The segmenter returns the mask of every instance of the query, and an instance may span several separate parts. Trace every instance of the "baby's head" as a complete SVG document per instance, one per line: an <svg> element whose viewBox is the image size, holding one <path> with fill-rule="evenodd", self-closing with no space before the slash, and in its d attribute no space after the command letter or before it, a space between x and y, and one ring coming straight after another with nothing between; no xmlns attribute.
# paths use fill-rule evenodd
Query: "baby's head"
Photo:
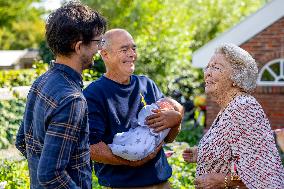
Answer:
<svg viewBox="0 0 284 189"><path fill-rule="evenodd" d="M170 110L174 110L174 106L173 103L170 98L163 98L159 99L155 104L160 108L158 109Z"/></svg>
<svg viewBox="0 0 284 189"><path fill-rule="evenodd" d="M145 121L146 117L151 115L155 113L153 111L154 109L167 110L175 110L175 100L168 98L164 98L160 99L154 103L150 104L152 105L147 105L142 108L138 114L138 124L142 126L148 126L145 123Z"/></svg>

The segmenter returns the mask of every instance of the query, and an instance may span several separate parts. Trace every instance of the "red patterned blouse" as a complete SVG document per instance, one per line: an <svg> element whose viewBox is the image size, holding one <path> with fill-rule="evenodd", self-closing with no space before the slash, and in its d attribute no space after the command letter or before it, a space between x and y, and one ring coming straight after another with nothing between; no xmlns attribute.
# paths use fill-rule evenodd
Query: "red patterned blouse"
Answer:
<svg viewBox="0 0 284 189"><path fill-rule="evenodd" d="M220 112L214 121L208 132L204 135L199 144L198 149L197 169L196 176L199 176L208 173L218 173L231 174L231 166L236 167L238 176L239 176L244 184L250 189L284 189L284 169L281 163L280 157L278 153L273 135L269 122L262 108L255 98L249 95L241 95L234 98L228 105L223 112Z"/></svg>

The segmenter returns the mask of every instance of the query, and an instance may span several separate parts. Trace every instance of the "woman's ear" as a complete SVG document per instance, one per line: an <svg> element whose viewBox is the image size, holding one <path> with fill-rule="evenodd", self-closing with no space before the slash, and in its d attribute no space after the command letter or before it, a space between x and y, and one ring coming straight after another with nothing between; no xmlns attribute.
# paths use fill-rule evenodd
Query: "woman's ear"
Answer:
<svg viewBox="0 0 284 189"><path fill-rule="evenodd" d="M82 44L82 41L77 41L75 44L75 45L74 49L76 54L81 54L82 46L83 42Z"/></svg>

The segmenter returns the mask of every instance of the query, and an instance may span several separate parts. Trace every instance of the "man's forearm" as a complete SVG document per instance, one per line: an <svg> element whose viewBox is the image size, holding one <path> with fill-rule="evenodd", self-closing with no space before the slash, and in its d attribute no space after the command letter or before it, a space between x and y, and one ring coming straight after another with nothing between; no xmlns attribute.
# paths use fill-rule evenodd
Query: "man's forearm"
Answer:
<svg viewBox="0 0 284 189"><path fill-rule="evenodd" d="M130 161L117 156L113 154L108 146L103 142L99 142L99 143L93 145L92 144L90 148L91 150L91 159L98 162L106 164L117 165L124 165L128 166L135 167L141 166L153 159L161 149L163 143L162 143L157 147L155 151L150 154L146 157L140 160L134 161Z"/></svg>
<svg viewBox="0 0 284 189"><path fill-rule="evenodd" d="M91 154L91 159L94 161L101 163L113 165L131 165L131 161L129 161L120 157L116 156L112 153L110 149L105 143L101 142L98 143L90 146Z"/></svg>
<svg viewBox="0 0 284 189"><path fill-rule="evenodd" d="M174 141L176 137L179 133L181 128L181 125L179 125L179 126L171 128L167 136L164 140L165 143L170 143Z"/></svg>
<svg viewBox="0 0 284 189"><path fill-rule="evenodd" d="M181 129L181 124L178 125L178 126L171 128L170 132L169 133L165 139L164 138L165 143L170 143L174 141L176 137L179 133ZM174 107L175 111L179 112L181 117L180 121L181 119L182 121L184 114L184 107L176 101L172 99L170 99L171 102Z"/></svg>

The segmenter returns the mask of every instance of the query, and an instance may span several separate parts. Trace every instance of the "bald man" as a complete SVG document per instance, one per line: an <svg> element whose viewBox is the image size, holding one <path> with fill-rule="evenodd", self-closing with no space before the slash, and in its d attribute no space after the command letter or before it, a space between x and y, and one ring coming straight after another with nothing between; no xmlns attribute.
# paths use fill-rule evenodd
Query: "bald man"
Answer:
<svg viewBox="0 0 284 189"><path fill-rule="evenodd" d="M126 30L120 29L113 29L106 32L103 38L103 45L100 53L105 64L106 68L106 73L97 80L93 82L84 90L84 94L87 100L89 112L90 137L91 151L91 159L95 161L94 168L100 185L111 188L171 188L167 180L171 177L172 171L168 163L164 152L160 145L153 153L141 160L137 161L130 161L114 155L107 144L112 144L115 134L128 131L129 129L137 126L137 117L139 112L145 104L150 104L155 102L164 96L154 82L145 76L138 76L133 74L137 57L135 42L132 37ZM175 108L175 110L161 111L157 111L147 119L147 124L157 132L169 128L171 129L164 141L171 142L175 139L180 129L180 124L182 117L182 110ZM176 107L181 107L178 103Z"/></svg>

